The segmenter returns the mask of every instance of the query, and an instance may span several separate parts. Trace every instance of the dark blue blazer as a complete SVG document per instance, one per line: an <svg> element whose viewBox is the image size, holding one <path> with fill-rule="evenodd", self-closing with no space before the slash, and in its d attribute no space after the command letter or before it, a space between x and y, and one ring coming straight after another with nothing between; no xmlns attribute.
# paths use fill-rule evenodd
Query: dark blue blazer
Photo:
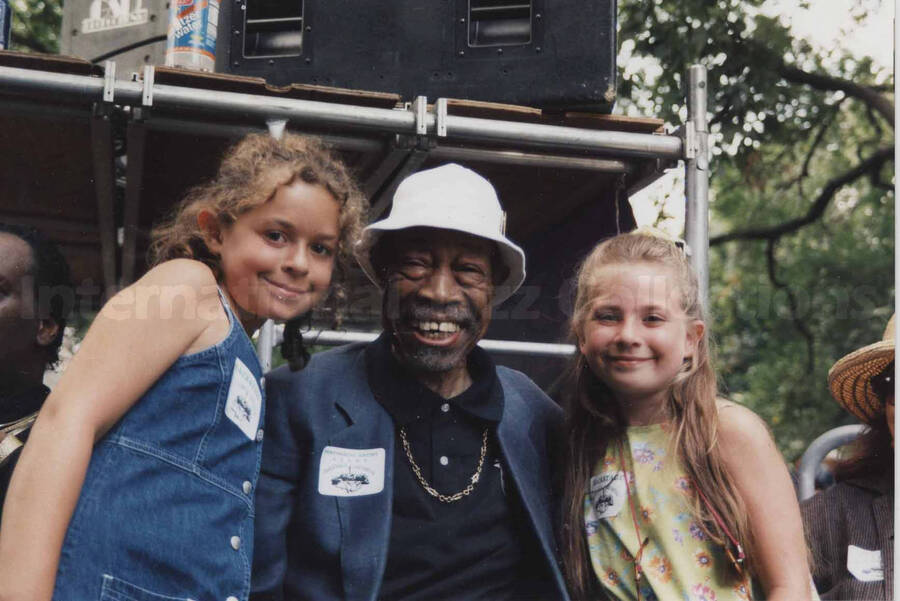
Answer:
<svg viewBox="0 0 900 601"><path fill-rule="evenodd" d="M270 373L266 379L266 423L261 474L256 492L255 547L251 596L252 600L371 601L377 599L386 563L392 515L394 448L394 424L389 414L374 397L367 382L363 344L355 344L315 355L306 369L295 374L283 368ZM563 412L524 374L498 366L498 375L504 394L504 412L497 431L500 449L511 473L557 589L559 600L569 600L559 565L554 533L557 514L549 458ZM377 494L349 497L319 495L319 465L325 446L347 449L385 449L384 490Z"/></svg>

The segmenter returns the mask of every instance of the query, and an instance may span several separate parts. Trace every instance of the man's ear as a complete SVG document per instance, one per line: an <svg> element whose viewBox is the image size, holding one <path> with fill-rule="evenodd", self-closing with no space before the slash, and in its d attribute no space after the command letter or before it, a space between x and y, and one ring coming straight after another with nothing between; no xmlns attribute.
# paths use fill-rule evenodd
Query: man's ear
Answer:
<svg viewBox="0 0 900 601"><path fill-rule="evenodd" d="M36 337L36 341L39 346L46 347L54 343L59 333L60 329L59 325L54 319L39 319Z"/></svg>
<svg viewBox="0 0 900 601"><path fill-rule="evenodd" d="M197 216L198 225L203 235L204 241L210 251L216 254L220 254L222 242L222 227L218 218L209 209L203 209Z"/></svg>

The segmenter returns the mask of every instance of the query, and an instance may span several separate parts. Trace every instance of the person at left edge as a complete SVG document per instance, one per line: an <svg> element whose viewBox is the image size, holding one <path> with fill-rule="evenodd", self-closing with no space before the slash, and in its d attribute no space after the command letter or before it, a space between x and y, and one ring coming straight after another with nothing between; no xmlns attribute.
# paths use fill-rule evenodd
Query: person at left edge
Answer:
<svg viewBox="0 0 900 601"><path fill-rule="evenodd" d="M504 234L504 216L492 184L473 171L453 164L415 173L398 186L389 217L367 227L356 256L365 272L382 290L382 333L374 343L350 345L315 355L303 373L276 370L266 379L269 409L260 483L257 492L256 541L252 600L330 601L568 600L556 555L549 450L562 417L561 410L522 373L497 366L477 344L491 319L492 306L506 299L524 280L524 255Z"/></svg>
<svg viewBox="0 0 900 601"><path fill-rule="evenodd" d="M11 476L40 408L50 391L43 383L44 371L56 363L74 294L71 283L68 264L57 246L36 230L0 222L0 350L0 505L4 500Z"/></svg>
<svg viewBox="0 0 900 601"><path fill-rule="evenodd" d="M363 203L344 166L316 140L286 133L280 140L252 133L227 153L214 179L189 192L171 220L154 231L153 266L142 278L110 299L95 318L78 351L42 408L12 479L0 529L0 599L8 601L80 601L246 600L249 594L253 536L254 494L261 455L265 409L259 360L248 336L267 318L293 320L323 298L329 286L336 256L348 246Z"/></svg>

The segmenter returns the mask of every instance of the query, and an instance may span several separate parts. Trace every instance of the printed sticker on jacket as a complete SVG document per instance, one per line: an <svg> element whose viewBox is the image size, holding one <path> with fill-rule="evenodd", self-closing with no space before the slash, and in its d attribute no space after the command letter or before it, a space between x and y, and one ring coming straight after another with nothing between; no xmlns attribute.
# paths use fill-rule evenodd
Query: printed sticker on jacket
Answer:
<svg viewBox="0 0 900 601"><path fill-rule="evenodd" d="M255 377L251 371L240 359L236 357L225 408L225 414L250 440L255 440L260 419L262 400L261 392Z"/></svg>
<svg viewBox="0 0 900 601"><path fill-rule="evenodd" d="M847 569L856 579L865 582L869 582L882 581L884 578L882 560L882 555L880 550L867 550L853 545L849 545L847 551Z"/></svg>
<svg viewBox="0 0 900 601"><path fill-rule="evenodd" d="M589 486L590 512L587 521L593 521L618 515L627 497L627 489L622 471L604 473L591 478Z"/></svg>
<svg viewBox="0 0 900 601"><path fill-rule="evenodd" d="M318 493L328 496L362 496L380 493L384 489L385 449L381 448L369 449L350 449L328 446L322 452L319 469Z"/></svg>

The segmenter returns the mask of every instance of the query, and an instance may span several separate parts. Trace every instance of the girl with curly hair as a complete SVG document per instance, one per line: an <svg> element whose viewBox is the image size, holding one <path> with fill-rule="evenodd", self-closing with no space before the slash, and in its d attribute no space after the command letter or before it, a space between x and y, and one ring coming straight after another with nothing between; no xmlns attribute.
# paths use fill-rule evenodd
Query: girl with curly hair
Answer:
<svg viewBox="0 0 900 601"><path fill-rule="evenodd" d="M141 599L213 599L246 600L249 596L255 490L261 458L265 404L263 378L250 336L267 318L288 322L307 312L327 295L333 271L349 257L363 214L363 199L343 164L315 139L288 134L279 139L253 134L240 141L225 156L214 179L190 191L168 221L153 231L150 271L109 300L93 322L77 355L44 405L12 480L3 514L0 541L0 599Z"/></svg>

